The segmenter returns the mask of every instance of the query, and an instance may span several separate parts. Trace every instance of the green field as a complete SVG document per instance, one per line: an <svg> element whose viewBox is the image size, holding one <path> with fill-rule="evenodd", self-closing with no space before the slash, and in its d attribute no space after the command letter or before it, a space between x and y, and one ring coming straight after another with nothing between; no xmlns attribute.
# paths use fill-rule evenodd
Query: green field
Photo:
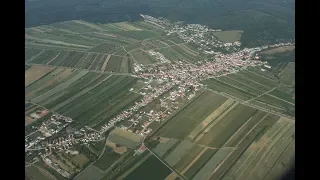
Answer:
<svg viewBox="0 0 320 180"><path fill-rule="evenodd" d="M146 52L142 50L134 50L136 51L131 51L131 53L134 59L140 63L144 65L148 65L149 64L155 63L157 62L156 59L151 56Z"/></svg>
<svg viewBox="0 0 320 180"><path fill-rule="evenodd" d="M202 94L196 98L184 108L177 113L176 115L171 118L166 126L157 133L157 136L159 136L180 139L184 139L188 134L193 129L210 114L224 102L227 99L210 91L207 91ZM181 123L185 125L181 128Z"/></svg>
<svg viewBox="0 0 320 180"><path fill-rule="evenodd" d="M105 150L104 154L96 161L95 161L94 165L100 169L104 171L106 170L115 162L120 158L120 155L114 152L111 151L113 150L107 147Z"/></svg>
<svg viewBox="0 0 320 180"><path fill-rule="evenodd" d="M154 156L151 156L145 161L137 168L125 178L126 180L139 179L147 179L162 180L166 178L171 172L172 171L168 168L160 161Z"/></svg>

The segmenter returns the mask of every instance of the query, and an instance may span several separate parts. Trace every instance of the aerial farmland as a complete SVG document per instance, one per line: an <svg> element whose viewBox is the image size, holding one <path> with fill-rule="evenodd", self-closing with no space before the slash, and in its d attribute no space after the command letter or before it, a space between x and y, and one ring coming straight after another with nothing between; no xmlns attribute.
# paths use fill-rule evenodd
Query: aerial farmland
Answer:
<svg viewBox="0 0 320 180"><path fill-rule="evenodd" d="M294 50L294 43L283 43L243 49L239 46L242 31L237 30L227 31L215 30L199 24L182 24L141 14L144 20L136 22L122 22L105 24L74 20L39 26L25 29L25 146L26 176L30 179L74 179L78 180L137 179L161 179L172 180L193 179L197 180L208 179L274 179L289 168L294 159L295 141L295 123L294 62L288 62L271 65L263 57Z"/></svg>

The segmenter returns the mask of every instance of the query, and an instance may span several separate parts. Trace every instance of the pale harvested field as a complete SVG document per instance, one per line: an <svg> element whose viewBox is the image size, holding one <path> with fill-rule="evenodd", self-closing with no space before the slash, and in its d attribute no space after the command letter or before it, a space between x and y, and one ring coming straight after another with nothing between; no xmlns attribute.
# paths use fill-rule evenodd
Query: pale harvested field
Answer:
<svg viewBox="0 0 320 180"><path fill-rule="evenodd" d="M30 124L36 120L33 119L29 116L25 116L25 126L29 125Z"/></svg>
<svg viewBox="0 0 320 180"><path fill-rule="evenodd" d="M111 148L114 149L116 148L116 143L113 142L109 140L106 140L106 145Z"/></svg>
<svg viewBox="0 0 320 180"><path fill-rule="evenodd" d="M164 159L170 166L173 166L178 163L180 159L184 156L193 145L191 142L187 141L183 141Z"/></svg>
<svg viewBox="0 0 320 180"><path fill-rule="evenodd" d="M172 172L172 173L168 175L165 179L166 180L175 180L178 176L179 178L178 174L177 174L174 172Z"/></svg>
<svg viewBox="0 0 320 180"><path fill-rule="evenodd" d="M116 35L108 33L95 32L93 33L97 34L107 37L118 37Z"/></svg>
<svg viewBox="0 0 320 180"><path fill-rule="evenodd" d="M128 131L123 130L119 128L116 128L109 134L108 139L109 141L113 142L122 146L124 146L128 148L135 148L142 140L143 138L144 137L138 134L132 133Z"/></svg>
<svg viewBox="0 0 320 180"><path fill-rule="evenodd" d="M152 150L160 157L161 157L172 147L176 144L177 140L173 139L169 139L161 137L160 139L162 139L161 142ZM167 139L167 141L163 141L163 139Z"/></svg>
<svg viewBox="0 0 320 180"><path fill-rule="evenodd" d="M115 23L115 25L125 29L127 30L134 31L141 31L142 29L136 27L127 23L128 22L121 22L119 23Z"/></svg>
<svg viewBox="0 0 320 180"><path fill-rule="evenodd" d="M271 49L270 49L263 51L259 52L262 54L271 54L283 52L288 51L294 50L295 48L295 46L280 46L282 47L278 47Z"/></svg>
<svg viewBox="0 0 320 180"><path fill-rule="evenodd" d="M55 77L49 81L45 82L42 86L38 88L33 91L26 94L26 97L30 99L35 98L35 93L42 90L43 89L55 83L63 81L66 78L71 75L73 74L72 69L68 69L64 68L61 67L54 70L55 71L49 74Z"/></svg>
<svg viewBox="0 0 320 180"><path fill-rule="evenodd" d="M101 69L102 72L104 72L108 62L111 56L110 54L109 54L106 59Z"/></svg>
<svg viewBox="0 0 320 180"><path fill-rule="evenodd" d="M34 82L46 74L50 72L55 68L53 67L36 66L32 66L26 71L25 72L25 87L26 87Z"/></svg>
<svg viewBox="0 0 320 180"><path fill-rule="evenodd" d="M221 31L213 32L214 36L219 40L226 43L230 43L238 41L240 41L242 33L242 31L236 30L232 30L228 31Z"/></svg>
<svg viewBox="0 0 320 180"><path fill-rule="evenodd" d="M47 39L43 39L31 36L32 35L27 35L26 33L25 37L26 39L35 40L40 41L38 42L48 43L56 45L60 45L69 46L75 47L88 48L92 48L92 46L81 45L79 44L74 44L61 41Z"/></svg>

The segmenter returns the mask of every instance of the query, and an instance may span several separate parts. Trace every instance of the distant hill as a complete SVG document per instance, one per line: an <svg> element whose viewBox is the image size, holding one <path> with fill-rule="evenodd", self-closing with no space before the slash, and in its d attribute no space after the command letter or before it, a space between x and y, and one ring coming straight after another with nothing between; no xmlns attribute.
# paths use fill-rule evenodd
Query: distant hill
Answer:
<svg viewBox="0 0 320 180"><path fill-rule="evenodd" d="M26 27L29 27L76 19L81 19L86 21L103 23L125 21L136 21L141 19L139 13L148 14L156 17L161 16L174 21L185 21L189 23L197 23L207 25L213 28L218 28L224 30L240 29L245 31L241 39L243 46L250 47L268 43L275 43L282 40L289 40L294 39L294 21L295 9L294 0L199 0L66 0L40 0L38 1L26 1Z"/></svg>

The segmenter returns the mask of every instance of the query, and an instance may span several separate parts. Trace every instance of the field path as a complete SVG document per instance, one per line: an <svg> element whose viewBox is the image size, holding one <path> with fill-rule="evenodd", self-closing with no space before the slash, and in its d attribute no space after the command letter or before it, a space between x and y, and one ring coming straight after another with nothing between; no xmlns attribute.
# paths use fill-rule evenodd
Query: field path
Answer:
<svg viewBox="0 0 320 180"><path fill-rule="evenodd" d="M121 180L125 178L127 176L132 172L146 160L151 156L152 156L152 152L151 154L150 152L137 163L124 173L119 177L118 176L117 180Z"/></svg>
<svg viewBox="0 0 320 180"><path fill-rule="evenodd" d="M111 54L109 54L106 59L101 69L102 72L104 72L108 62L111 56Z"/></svg>
<svg viewBox="0 0 320 180"><path fill-rule="evenodd" d="M188 171L193 164L201 157L208 148L204 148L190 163L190 164L181 171L181 174L183 174Z"/></svg>
<svg viewBox="0 0 320 180"><path fill-rule="evenodd" d="M205 135L206 135L207 132L214 126L227 114L236 106L240 103L237 102L232 105L220 116L212 123L196 138L193 142L196 143Z"/></svg>
<svg viewBox="0 0 320 180"><path fill-rule="evenodd" d="M61 53L60 51L59 53L48 62L45 64L48 65L49 64L57 58Z"/></svg>
<svg viewBox="0 0 320 180"><path fill-rule="evenodd" d="M275 87L271 89L270 90L259 95L255 97L244 102L245 103L247 103L260 97L271 92L277 88Z"/></svg>
<svg viewBox="0 0 320 180"><path fill-rule="evenodd" d="M290 102L275 96L270 94L267 94L270 96L280 100L286 102L290 104L295 105L294 103Z"/></svg>
<svg viewBox="0 0 320 180"><path fill-rule="evenodd" d="M159 158L157 154L156 154L146 146L147 149L161 162L168 168L172 171L177 173L177 175L182 179L186 179L182 177L178 172L174 170L171 166L167 165L166 161L165 163L161 158Z"/></svg>
<svg viewBox="0 0 320 180"><path fill-rule="evenodd" d="M215 110L204 120L192 131L190 133L186 139L186 140L190 140L190 142L194 138L205 128L223 112L223 110L227 109L234 101L235 100L229 99L226 101Z"/></svg>

